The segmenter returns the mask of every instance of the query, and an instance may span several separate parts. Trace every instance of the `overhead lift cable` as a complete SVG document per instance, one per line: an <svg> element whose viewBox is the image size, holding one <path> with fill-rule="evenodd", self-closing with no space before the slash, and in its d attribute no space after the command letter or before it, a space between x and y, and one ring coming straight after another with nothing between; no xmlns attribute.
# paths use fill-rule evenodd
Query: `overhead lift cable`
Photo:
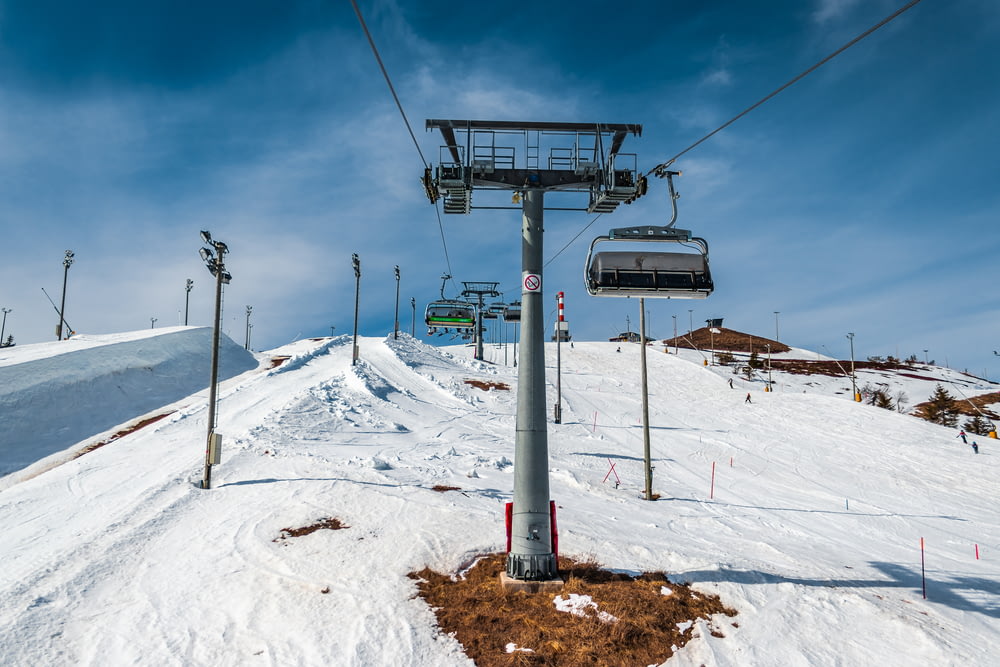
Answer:
<svg viewBox="0 0 1000 667"><path fill-rule="evenodd" d="M423 154L410 123L397 94L361 12L356 0L351 0L352 5L388 87L414 144L425 169L429 166ZM435 208L449 276L452 272L440 211L436 205Z"/></svg>
<svg viewBox="0 0 1000 667"><path fill-rule="evenodd" d="M669 159L650 170L646 175L654 174L662 177L669 166L680 157L738 120L831 60L919 3L922 0L913 0L898 10L845 44L815 64L741 112L720 126Z"/></svg>
<svg viewBox="0 0 1000 667"><path fill-rule="evenodd" d="M814 71L919 3L922 0L913 0L842 46L815 64L741 112L666 161L649 170L644 176L654 175L661 177L666 176L669 167L680 157L690 151L766 102L778 94ZM546 262L545 266L552 262L598 219L594 218L575 236Z"/></svg>

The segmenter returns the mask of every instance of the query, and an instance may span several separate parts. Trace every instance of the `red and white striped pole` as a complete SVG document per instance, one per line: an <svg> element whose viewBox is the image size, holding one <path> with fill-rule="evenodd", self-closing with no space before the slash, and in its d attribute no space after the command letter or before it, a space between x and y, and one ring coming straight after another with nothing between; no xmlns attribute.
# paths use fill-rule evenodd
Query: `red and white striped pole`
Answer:
<svg viewBox="0 0 1000 667"><path fill-rule="evenodd" d="M555 330L555 337L557 344L557 400L554 409L554 423L558 424L561 423L561 341L563 336L564 318L564 292L560 291L556 294L557 300L558 319Z"/></svg>

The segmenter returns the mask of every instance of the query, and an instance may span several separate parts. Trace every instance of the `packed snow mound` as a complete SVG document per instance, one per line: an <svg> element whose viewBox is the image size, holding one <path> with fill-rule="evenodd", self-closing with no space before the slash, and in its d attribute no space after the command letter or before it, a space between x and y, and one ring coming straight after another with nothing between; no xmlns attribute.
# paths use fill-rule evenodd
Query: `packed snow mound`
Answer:
<svg viewBox="0 0 1000 667"><path fill-rule="evenodd" d="M210 379L212 328L175 327L136 333L75 337L69 340L6 349L0 361L0 475L6 475L118 425L207 388ZM223 335L220 339L219 378L224 380L256 367L258 363L252 354Z"/></svg>

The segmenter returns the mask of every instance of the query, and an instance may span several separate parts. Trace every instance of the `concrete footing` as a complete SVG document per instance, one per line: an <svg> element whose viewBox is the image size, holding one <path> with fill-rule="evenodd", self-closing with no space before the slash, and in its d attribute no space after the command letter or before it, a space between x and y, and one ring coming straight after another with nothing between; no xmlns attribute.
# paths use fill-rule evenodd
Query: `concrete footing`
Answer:
<svg viewBox="0 0 1000 667"><path fill-rule="evenodd" d="M557 592L561 590L564 585L564 581L560 578L544 580L524 580L511 578L506 572L501 572L499 576L500 584L502 589L509 592L514 592L518 591L530 593L540 593Z"/></svg>

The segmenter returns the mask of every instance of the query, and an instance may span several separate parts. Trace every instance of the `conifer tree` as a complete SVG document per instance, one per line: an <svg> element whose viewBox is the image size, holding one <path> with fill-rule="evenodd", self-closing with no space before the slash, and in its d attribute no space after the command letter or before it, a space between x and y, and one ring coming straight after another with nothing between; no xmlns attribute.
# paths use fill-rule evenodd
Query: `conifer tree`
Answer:
<svg viewBox="0 0 1000 667"><path fill-rule="evenodd" d="M966 431L981 436L986 436L992 430L993 426L979 415L977 414L964 423L962 428Z"/></svg>
<svg viewBox="0 0 1000 667"><path fill-rule="evenodd" d="M926 420L946 426L956 426L958 421L958 413L954 398L942 385L938 384L928 401L919 406L917 414Z"/></svg>

